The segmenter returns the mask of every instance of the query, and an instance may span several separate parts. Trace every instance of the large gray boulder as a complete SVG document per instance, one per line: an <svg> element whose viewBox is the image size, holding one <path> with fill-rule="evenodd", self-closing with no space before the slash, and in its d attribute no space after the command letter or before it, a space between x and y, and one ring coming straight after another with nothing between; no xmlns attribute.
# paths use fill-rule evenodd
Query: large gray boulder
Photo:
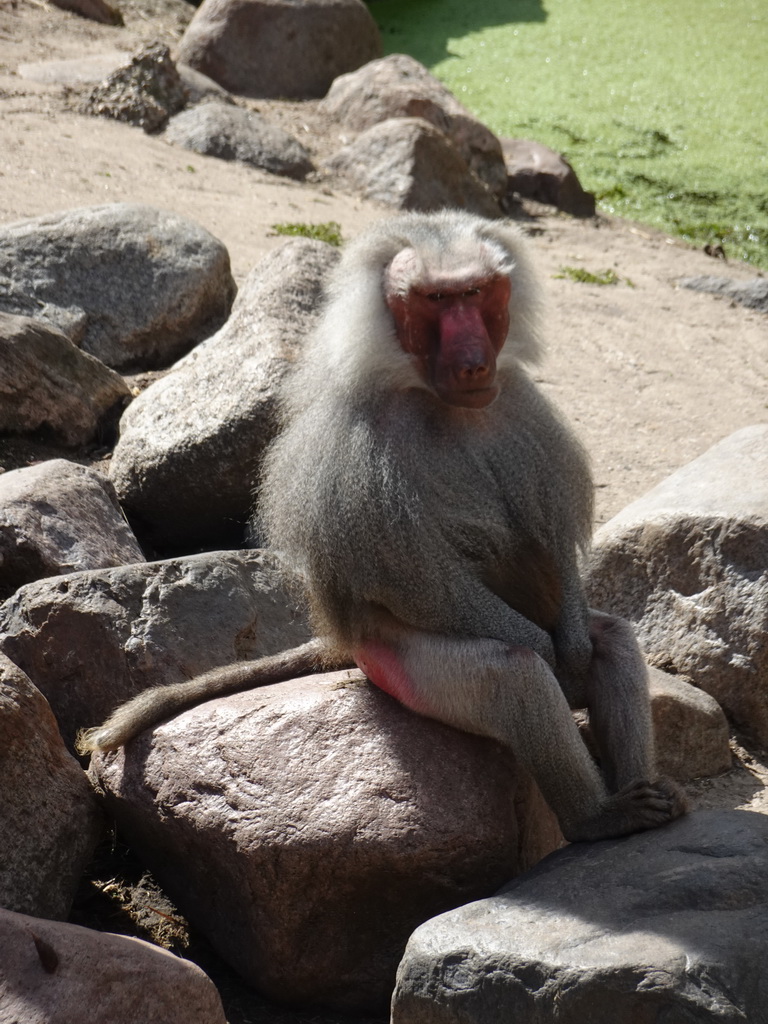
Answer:
<svg viewBox="0 0 768 1024"><path fill-rule="evenodd" d="M456 207L489 217L500 216L500 208L493 194L470 169L462 155L443 132L421 118L393 118L377 124L363 132L351 143L328 160L325 169L343 180L365 198L378 201L401 210L436 210L445 207Z"/></svg>
<svg viewBox="0 0 768 1024"><path fill-rule="evenodd" d="M103 429L108 432L131 396L130 389L121 376L108 368L99 360L81 351L61 332L47 323L24 316L11 315L0 311L0 432L27 434L43 428L68 447L89 443Z"/></svg>
<svg viewBox="0 0 768 1024"><path fill-rule="evenodd" d="M220 102L208 102L180 113L171 119L164 134L165 140L195 152L227 160L237 160L270 173L302 180L314 168L308 152L294 137L255 112Z"/></svg>
<svg viewBox="0 0 768 1024"><path fill-rule="evenodd" d="M592 605L631 619L650 663L684 676L713 696L735 722L764 744L768 740L768 540L768 423L739 430L675 473L607 523L597 532L587 580Z"/></svg>
<svg viewBox="0 0 768 1024"><path fill-rule="evenodd" d="M307 677L217 699L187 711L136 738L121 752L93 757L90 772L123 833L179 907L246 981L272 998L294 1004L323 1005L350 1012L381 1010L389 1000L397 964L413 927L436 913L490 892L561 843L559 830L535 787L498 745L415 715L377 689L357 671Z"/></svg>
<svg viewBox="0 0 768 1024"><path fill-rule="evenodd" d="M0 907L42 917L62 918L68 915L79 880L103 831L103 823L84 772L66 749L48 703L24 673L0 652L0 854ZM0 976L7 951L0 942ZM0 1011L0 1021L9 1020ZM2 1007L2 987L0 983L0 1003Z"/></svg>
<svg viewBox="0 0 768 1024"><path fill-rule="evenodd" d="M426 923L413 934L401 964L393 1000L392 1024L593 1024L748 1024L765 1022L768 1003L768 976L765 971L765 951L768 946L768 816L740 811L711 811L692 814L666 827L624 839L574 845L555 853L490 899L470 904Z"/></svg>
<svg viewBox="0 0 768 1024"><path fill-rule="evenodd" d="M136 398L121 421L121 436L112 459L110 475L128 515L139 524L151 543L180 545L196 543L222 547L239 545L251 512L262 453L277 431L278 388L316 322L327 274L338 259L338 251L326 243L295 238L266 256L252 271L240 291L227 325Z"/></svg>
<svg viewBox="0 0 768 1024"><path fill-rule="evenodd" d="M178 47L177 59L202 72L233 93L251 97L307 98L323 96L336 76L354 69L381 54L381 41L376 23L363 0L204 0L186 31Z"/></svg>
<svg viewBox="0 0 768 1024"><path fill-rule="evenodd" d="M202 227L185 217L144 205L117 203L54 213L0 227L0 311L37 317L54 325L86 351L116 369L164 367L212 333L226 320L236 291L225 246Z"/></svg>
<svg viewBox="0 0 768 1024"><path fill-rule="evenodd" d="M150 686L183 681L218 665L280 652L308 640L307 625L281 586L281 571L271 556L258 552L214 552L186 558L78 573L26 585L0 607L0 649L27 673L50 702L68 746L73 750L76 731L100 724L116 706Z"/></svg>
<svg viewBox="0 0 768 1024"><path fill-rule="evenodd" d="M38 579L73 572L145 561L143 554L123 515L111 484L88 467L58 459L0 474L0 601L10 596L19 586Z"/></svg>
<svg viewBox="0 0 768 1024"><path fill-rule="evenodd" d="M212 982L197 966L169 952L133 937L93 931L76 925L42 920L0 909L0 1020L5 1024L91 1024L193 1024L227 1024L220 997Z"/></svg>
<svg viewBox="0 0 768 1024"><path fill-rule="evenodd" d="M420 118L429 122L450 140L467 165L498 199L504 195L507 185L507 174L499 139L458 101L455 96L418 61L404 54L391 54L337 78L320 105L320 109L348 128L361 132L389 118Z"/></svg>

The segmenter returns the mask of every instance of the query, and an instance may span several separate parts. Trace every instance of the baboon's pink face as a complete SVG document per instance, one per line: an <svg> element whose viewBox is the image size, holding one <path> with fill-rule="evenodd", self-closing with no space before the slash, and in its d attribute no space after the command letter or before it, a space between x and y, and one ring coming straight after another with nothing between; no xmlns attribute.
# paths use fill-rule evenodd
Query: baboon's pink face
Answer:
<svg viewBox="0 0 768 1024"><path fill-rule="evenodd" d="M505 342L509 328L508 306L511 292L511 281L505 273L479 277L477 271L463 275L455 272L429 283L417 282L407 288L396 287L398 273L406 268L397 265L399 257L406 257L407 249L392 261L387 277L386 300L394 319L398 339L403 349L413 357L421 378L448 405L477 409L485 408L493 402L499 391L496 381L496 359Z"/></svg>

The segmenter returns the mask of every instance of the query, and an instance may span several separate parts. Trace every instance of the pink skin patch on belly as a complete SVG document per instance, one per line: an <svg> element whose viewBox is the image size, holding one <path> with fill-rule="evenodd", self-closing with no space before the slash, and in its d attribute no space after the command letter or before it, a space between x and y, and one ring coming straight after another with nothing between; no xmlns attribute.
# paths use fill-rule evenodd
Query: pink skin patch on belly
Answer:
<svg viewBox="0 0 768 1024"><path fill-rule="evenodd" d="M408 707L416 710L419 703L416 697L416 691L412 680L406 671L400 658L389 646L376 641L370 641L361 646L352 654L357 665L376 686Z"/></svg>

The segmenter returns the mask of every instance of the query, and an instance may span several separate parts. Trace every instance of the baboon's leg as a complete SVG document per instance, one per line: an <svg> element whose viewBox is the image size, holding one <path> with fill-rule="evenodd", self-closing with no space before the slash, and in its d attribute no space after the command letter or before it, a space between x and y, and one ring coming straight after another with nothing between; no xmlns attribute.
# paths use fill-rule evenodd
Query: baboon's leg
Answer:
<svg viewBox="0 0 768 1024"><path fill-rule="evenodd" d="M620 793L610 794L574 723L568 702L554 674L540 657L527 648L509 646L493 640L458 640L405 631L394 643L369 642L355 653L356 661L374 683L416 711L469 732L489 736L509 746L533 776L559 820L565 837L574 841L609 837L658 826L674 816L670 796L664 784L653 785L643 777L635 778Z"/></svg>

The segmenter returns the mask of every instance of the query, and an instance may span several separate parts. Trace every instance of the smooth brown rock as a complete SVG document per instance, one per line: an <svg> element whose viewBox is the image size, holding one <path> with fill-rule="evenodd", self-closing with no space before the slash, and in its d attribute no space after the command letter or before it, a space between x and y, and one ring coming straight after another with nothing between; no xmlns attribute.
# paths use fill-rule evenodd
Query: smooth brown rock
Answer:
<svg viewBox="0 0 768 1024"><path fill-rule="evenodd" d="M37 465L0 474L0 601L10 596L20 586L37 579L80 571L145 561L142 551L125 520L110 482L87 467L56 458Z"/></svg>
<svg viewBox="0 0 768 1024"><path fill-rule="evenodd" d="M350 144L333 156L326 164L327 170L337 175L363 196L403 210L434 210L446 207L455 207L490 217L501 215L499 205L490 191L469 168L462 156L445 135L431 124L420 118L393 118L375 125L362 133Z"/></svg>
<svg viewBox="0 0 768 1024"><path fill-rule="evenodd" d="M362 0L204 0L178 46L178 60L202 72L233 93L253 97L309 98L323 96L335 77L381 55L381 41L376 23Z"/></svg>
<svg viewBox="0 0 768 1024"><path fill-rule="evenodd" d="M0 910L0 1023L5 1024L187 1024L227 1024L221 1001L215 986L197 966L155 946L137 939Z"/></svg>
<svg viewBox="0 0 768 1024"><path fill-rule="evenodd" d="M123 378L94 357L82 352L61 332L49 324L23 316L11 315L0 310L0 432L19 434L31 433L43 427L68 446L85 444L92 440L102 425L108 425L130 399L130 391Z"/></svg>
<svg viewBox="0 0 768 1024"><path fill-rule="evenodd" d="M49 705L27 676L0 652L0 846L0 907L44 917L65 917L69 911L78 882L102 832L103 824L85 775L73 757L66 751ZM8 951L0 939L0 973ZM0 1021L10 1020L0 1012ZM0 983L0 1007L2 1003L2 987Z"/></svg>
<svg viewBox="0 0 768 1024"><path fill-rule="evenodd" d="M595 196L583 189L573 168L563 156L541 143L529 140L503 138L501 143L507 174L507 190L510 196L515 194L554 206L577 217L589 217L595 215Z"/></svg>
<svg viewBox="0 0 768 1024"><path fill-rule="evenodd" d="M503 196L507 187L507 173L499 139L458 101L455 96L418 61L404 54L391 54L380 59L371 61L358 70L339 76L320 105L321 109L347 127L361 131L390 118L415 117L428 121L449 138L468 166L498 199Z"/></svg>
<svg viewBox="0 0 768 1024"><path fill-rule="evenodd" d="M179 906L248 982L273 998L289 1003L331 1006L346 1011L382 1010L390 996L396 966L412 928L436 913L494 891L502 883L558 845L562 838L552 815L531 782L500 746L415 715L373 687L356 671L304 678L218 699L188 711L133 740L124 751L92 758L91 775L123 832Z"/></svg>

